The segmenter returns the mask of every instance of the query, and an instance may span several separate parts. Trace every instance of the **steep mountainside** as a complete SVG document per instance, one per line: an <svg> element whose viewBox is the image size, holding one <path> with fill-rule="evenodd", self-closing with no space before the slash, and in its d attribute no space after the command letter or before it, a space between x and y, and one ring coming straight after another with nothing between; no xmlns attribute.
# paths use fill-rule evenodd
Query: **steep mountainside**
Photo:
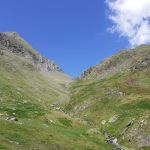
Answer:
<svg viewBox="0 0 150 150"><path fill-rule="evenodd" d="M72 84L71 89L71 97L69 103L65 106L65 110L69 113L83 119L87 124L91 125L91 130L100 130L103 135L108 143L118 150L122 149L125 150L146 150L150 149L150 46L143 45L139 47L132 50L123 51L105 60L101 63L94 67L86 71L82 77Z"/></svg>
<svg viewBox="0 0 150 150"><path fill-rule="evenodd" d="M87 70L82 74L82 78L87 79L102 79L106 77L111 76L117 73L125 72L129 72L135 70L142 70L147 67L150 66L150 46L144 45L142 45L138 47L137 48L128 50L124 50L117 54L112 56L105 60L100 63L94 67L92 67Z"/></svg>
<svg viewBox="0 0 150 150"><path fill-rule="evenodd" d="M131 50L125 50L105 60L96 66L89 69L77 80L73 80L67 75L53 62L48 60L37 52L16 33L11 32L0 33L0 149L5 150L149 150L150 148L150 46L143 45Z"/></svg>
<svg viewBox="0 0 150 150"><path fill-rule="evenodd" d="M62 71L54 62L50 61L44 57L42 56L37 52L27 43L16 33L14 32L7 32L3 33L0 33L0 43L1 49L4 49L19 55L25 58L36 68L43 71L57 71L62 72Z"/></svg>
<svg viewBox="0 0 150 150"><path fill-rule="evenodd" d="M40 55L15 33L0 33L0 149L5 150L74 150L86 150L84 149L93 150L100 150L98 149L107 150L105 149L111 150L111 147L103 142L103 137L99 135L91 135L87 133L91 126L85 125L83 121L76 118L73 118L62 109L61 107L68 103L70 98L69 85L72 79L62 72L62 71L57 65L50 61L49 61Z"/></svg>

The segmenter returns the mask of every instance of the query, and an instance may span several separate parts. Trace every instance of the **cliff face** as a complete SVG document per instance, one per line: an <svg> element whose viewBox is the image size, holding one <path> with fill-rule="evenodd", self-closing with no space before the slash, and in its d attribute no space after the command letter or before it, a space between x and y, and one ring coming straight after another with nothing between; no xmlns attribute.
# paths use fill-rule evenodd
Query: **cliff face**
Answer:
<svg viewBox="0 0 150 150"><path fill-rule="evenodd" d="M44 57L37 52L26 42L16 33L14 32L3 32L5 33L0 33L0 44L1 52L2 54L2 50L6 50L21 56L28 60L34 67L35 68L42 71L55 72L55 71L59 72L63 72L59 67L59 66L52 61L49 60Z"/></svg>

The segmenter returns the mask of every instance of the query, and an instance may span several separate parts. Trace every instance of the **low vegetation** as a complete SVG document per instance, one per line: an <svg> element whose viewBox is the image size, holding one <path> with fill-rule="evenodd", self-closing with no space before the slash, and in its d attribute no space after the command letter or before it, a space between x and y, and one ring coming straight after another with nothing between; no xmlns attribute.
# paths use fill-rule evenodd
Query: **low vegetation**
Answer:
<svg viewBox="0 0 150 150"><path fill-rule="evenodd" d="M71 89L72 93L70 103L66 105L65 110L74 114L82 118L87 121L87 124L92 125L98 128L103 132L108 132L110 136L116 137L119 141L119 143L126 147L130 149L136 149L141 148L145 149L149 147L147 143L149 143L150 127L149 129L150 119L150 82L149 84L150 78L150 71L146 69L141 72L137 71L124 74L117 74L111 77L106 78L101 80L88 81L80 80L73 83ZM85 105L85 101L88 101L90 105L87 107L82 107Z"/></svg>
<svg viewBox="0 0 150 150"><path fill-rule="evenodd" d="M60 68L54 63L49 61L36 52L23 40L15 33L0 33L0 150L87 150L146 150L150 149L150 62L150 47L144 45L129 51L123 51L111 57L94 67L92 67L83 74L83 76L73 82L71 78L64 74Z"/></svg>

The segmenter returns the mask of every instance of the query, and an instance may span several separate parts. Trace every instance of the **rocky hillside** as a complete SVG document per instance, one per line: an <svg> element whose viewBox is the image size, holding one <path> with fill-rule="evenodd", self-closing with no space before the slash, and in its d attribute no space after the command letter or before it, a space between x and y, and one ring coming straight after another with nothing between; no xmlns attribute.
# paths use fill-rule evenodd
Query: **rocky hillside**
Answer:
<svg viewBox="0 0 150 150"><path fill-rule="evenodd" d="M103 78L111 76L117 73L128 72L130 72L136 70L142 70L150 66L150 46L146 45L142 45L134 49L124 50L119 52L118 54L114 55L103 61L94 67L92 67L87 70L82 74L82 78L87 79L103 79Z"/></svg>
<svg viewBox="0 0 150 150"><path fill-rule="evenodd" d="M150 150L150 46L143 45L135 49L122 51L117 54L112 56L96 66L91 68L84 73L81 78L73 81L68 75L64 74L57 65L43 57L15 33L0 33L0 149L3 150L87 150Z"/></svg>
<svg viewBox="0 0 150 150"><path fill-rule="evenodd" d="M96 66L91 68L84 73L82 77L72 84L71 89L71 97L69 103L65 106L65 110L69 113L79 117L83 119L85 123L91 125L91 132L96 132L100 131L102 135L106 138L106 143L112 145L113 149L118 150L150 150L150 46L143 45L131 50L122 51L117 54L112 56Z"/></svg>
<svg viewBox="0 0 150 150"><path fill-rule="evenodd" d="M107 150L112 150L111 146L104 143L104 139L101 135L97 134L92 135L87 133L91 127L84 124L84 121L71 116L63 110L63 106L69 102L70 98L70 94L69 85L72 80L69 76L65 74L53 63L49 61L40 55L34 50L15 33L1 33L0 36L0 106L0 150L87 150L100 150L98 149Z"/></svg>
<svg viewBox="0 0 150 150"><path fill-rule="evenodd" d="M34 68L38 69L42 71L54 72L55 71L62 72L62 70L58 67L57 63L56 65L53 61L50 61L41 55L36 51L26 42L16 33L14 32L3 32L5 33L0 33L0 45L1 51L4 50L6 50L16 54L25 58L34 66Z"/></svg>

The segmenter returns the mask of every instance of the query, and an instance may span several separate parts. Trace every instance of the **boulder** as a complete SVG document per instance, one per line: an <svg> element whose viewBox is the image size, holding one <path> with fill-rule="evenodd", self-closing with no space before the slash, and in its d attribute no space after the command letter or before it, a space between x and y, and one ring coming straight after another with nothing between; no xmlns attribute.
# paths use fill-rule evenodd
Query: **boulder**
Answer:
<svg viewBox="0 0 150 150"><path fill-rule="evenodd" d="M106 120L102 120L101 123L103 125L107 124L106 123Z"/></svg>
<svg viewBox="0 0 150 150"><path fill-rule="evenodd" d="M100 134L99 128L92 128L88 130L87 133L88 134Z"/></svg>
<svg viewBox="0 0 150 150"><path fill-rule="evenodd" d="M108 122L111 123L113 123L117 121L119 117L118 115L115 115L111 117Z"/></svg>

